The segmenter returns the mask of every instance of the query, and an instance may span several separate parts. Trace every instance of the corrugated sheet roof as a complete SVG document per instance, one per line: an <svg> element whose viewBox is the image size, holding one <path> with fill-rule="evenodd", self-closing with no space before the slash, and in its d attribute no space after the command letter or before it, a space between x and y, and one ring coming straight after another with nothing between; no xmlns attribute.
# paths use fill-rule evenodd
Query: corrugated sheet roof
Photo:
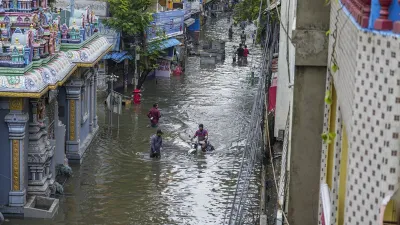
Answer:
<svg viewBox="0 0 400 225"><path fill-rule="evenodd" d="M111 52L107 54L102 58L105 59L110 59L116 62L117 63L119 63L125 60L126 59L132 60L133 58L127 51L124 51L120 52Z"/></svg>
<svg viewBox="0 0 400 225"><path fill-rule="evenodd" d="M151 52L155 50L155 49L162 50L175 46L180 45L181 43L181 42L174 38L171 38L166 40L159 42L161 43L151 43L154 45L150 45L148 49L149 52Z"/></svg>

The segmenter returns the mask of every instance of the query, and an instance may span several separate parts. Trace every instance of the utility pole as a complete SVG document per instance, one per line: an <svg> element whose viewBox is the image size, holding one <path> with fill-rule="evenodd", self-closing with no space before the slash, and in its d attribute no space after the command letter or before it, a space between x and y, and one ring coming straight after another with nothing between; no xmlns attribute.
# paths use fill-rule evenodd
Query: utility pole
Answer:
<svg viewBox="0 0 400 225"><path fill-rule="evenodd" d="M137 67L138 67L138 63L136 63L140 60L140 56L139 52L140 50L138 44L137 46L137 42L135 39L134 52L134 68L135 66L134 71L134 89L136 89L138 84L138 73L139 71Z"/></svg>

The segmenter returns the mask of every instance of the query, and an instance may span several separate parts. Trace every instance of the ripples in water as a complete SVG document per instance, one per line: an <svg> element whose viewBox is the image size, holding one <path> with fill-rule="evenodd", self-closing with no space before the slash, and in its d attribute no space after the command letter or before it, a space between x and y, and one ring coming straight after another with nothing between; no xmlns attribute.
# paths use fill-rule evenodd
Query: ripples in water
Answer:
<svg viewBox="0 0 400 225"><path fill-rule="evenodd" d="M239 37L235 34L235 42L226 42L226 61L222 64L218 64L215 69L201 69L199 58L190 56L185 76L173 77L169 80L161 79L146 82L143 94L142 104L125 109L119 119L119 129L116 128L118 119L115 115L113 121L115 127L110 130L107 126L108 118L103 105L99 103L98 113L100 129L97 137L85 156L84 163L79 166L73 166L74 175L66 184L65 189L66 195L60 198L60 211L54 220L12 220L6 224L30 225L49 224L69 225L92 224L112 224L157 225L162 224L221 225L232 200L242 151L245 144L245 126L248 122L255 88L250 81L250 67L259 64L260 49L250 46L249 67L232 66L231 59L234 45L238 45ZM147 111L154 102L158 102L162 111L162 115L160 127L164 132L165 149L160 160L149 159L149 138L156 130L148 127ZM210 134L210 140L216 148L215 152L209 154L187 155L189 135L193 135L199 123L203 123ZM206 27L205 36L228 40L226 19L221 19ZM253 207L258 204L257 179L252 178L252 191L249 197Z"/></svg>

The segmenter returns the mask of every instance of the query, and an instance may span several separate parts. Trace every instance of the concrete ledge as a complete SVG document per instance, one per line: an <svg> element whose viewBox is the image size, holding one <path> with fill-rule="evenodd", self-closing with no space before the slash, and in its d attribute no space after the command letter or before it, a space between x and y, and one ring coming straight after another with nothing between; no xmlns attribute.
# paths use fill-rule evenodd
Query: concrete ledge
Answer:
<svg viewBox="0 0 400 225"><path fill-rule="evenodd" d="M45 197L35 196L29 198L27 203L25 207L24 208L24 217L29 218L44 218L49 219L53 218L56 213L57 213L59 206L59 200L57 199Z"/></svg>
<svg viewBox="0 0 400 225"><path fill-rule="evenodd" d="M24 209L24 207L16 207L4 206L0 206L0 212L7 216L8 217L10 215L18 217L23 217Z"/></svg>
<svg viewBox="0 0 400 225"><path fill-rule="evenodd" d="M326 31L316 30L294 30L293 33L292 40L295 45L295 59L296 57L295 64L297 66L326 66L328 58L328 45L329 39L326 35Z"/></svg>

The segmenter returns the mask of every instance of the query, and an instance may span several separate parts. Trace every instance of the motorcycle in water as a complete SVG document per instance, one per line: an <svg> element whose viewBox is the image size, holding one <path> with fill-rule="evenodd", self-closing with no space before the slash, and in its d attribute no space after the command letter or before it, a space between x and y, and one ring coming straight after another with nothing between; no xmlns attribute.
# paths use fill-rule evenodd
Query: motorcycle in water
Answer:
<svg viewBox="0 0 400 225"><path fill-rule="evenodd" d="M216 149L210 144L209 140L208 142L205 151L202 151L202 145L206 143L203 141L192 141L192 140L188 143L190 144L190 148L188 152L188 154L194 154L202 152L208 152L213 151Z"/></svg>

